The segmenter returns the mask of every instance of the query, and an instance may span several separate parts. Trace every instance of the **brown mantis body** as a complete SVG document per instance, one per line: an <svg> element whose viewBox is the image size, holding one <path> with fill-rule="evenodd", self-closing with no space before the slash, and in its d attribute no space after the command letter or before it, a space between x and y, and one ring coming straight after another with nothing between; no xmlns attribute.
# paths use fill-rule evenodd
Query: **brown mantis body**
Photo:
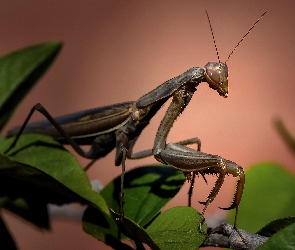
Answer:
<svg viewBox="0 0 295 250"><path fill-rule="evenodd" d="M196 67L191 68L182 74L167 81L134 102L127 102L84 111L60 117L53 118L40 103L35 105L21 128L17 127L9 132L9 136L16 135L14 142L6 153L14 146L22 133L38 133L50 135L60 142L70 144L79 155L91 159L97 159L104 156L116 148L115 166L122 165L120 205L121 213L123 219L123 187L126 158L131 159L138 159L152 155L160 162L171 165L187 174L192 173L199 173L203 176L207 174L217 174L218 178L215 185L204 204L203 214L210 203L214 200L222 185L226 174L230 174L239 178L233 202L230 207L223 209L230 209L237 208L241 200L245 179L243 169L235 163L216 155L211 155L186 147L185 145L196 143L200 146L199 138L193 138L175 143L166 143L167 137L172 126L177 118L187 106L198 86L202 82L206 82L223 97L228 97L228 69L226 63L219 62L208 62L204 68ZM136 153L131 152L135 143L143 130L165 102L172 97L172 100L158 129L152 150L148 150ZM35 110L41 112L48 120L27 125ZM79 146L83 144L91 145L90 151L86 152ZM256 24L258 20L238 44L233 51Z"/></svg>

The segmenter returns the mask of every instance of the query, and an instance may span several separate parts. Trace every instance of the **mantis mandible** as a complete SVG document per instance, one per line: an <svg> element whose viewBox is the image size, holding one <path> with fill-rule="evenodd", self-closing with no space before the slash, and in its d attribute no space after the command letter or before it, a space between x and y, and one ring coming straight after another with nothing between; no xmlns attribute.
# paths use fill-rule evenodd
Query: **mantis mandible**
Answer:
<svg viewBox="0 0 295 250"><path fill-rule="evenodd" d="M126 102L88 110L53 118L39 102L31 110L23 125L7 132L9 136L16 136L14 141L5 153L9 152L16 144L21 134L26 133L39 133L49 135L61 143L70 144L77 153L86 158L95 160L105 156L114 149L116 149L115 166L122 165L120 203L120 211L122 218L124 217L123 202L123 189L125 166L126 159L137 159L153 155L157 161L167 164L181 170L186 174L199 173L204 177L205 174L219 174L215 185L204 204L203 214L210 203L214 200L222 185L226 174L230 174L239 178L233 201L230 207L223 209L230 209L237 208L241 200L245 179L243 169L235 163L216 155L212 155L200 152L200 141L197 137L175 143L166 144L166 139L173 124L189 103L199 84L205 82L222 97L228 97L228 68L226 63L237 47L266 13L259 18L234 48L224 63L220 62L218 53L208 13L206 11L219 62L208 62L203 68L193 67L182 74L167 81L135 101ZM172 97L172 100L158 129L154 143L153 149L135 153L132 150L141 133L165 102ZM28 124L29 121L35 110L43 114L48 120ZM198 150L194 150L184 145L198 143ZM90 151L84 151L79 145L91 145Z"/></svg>

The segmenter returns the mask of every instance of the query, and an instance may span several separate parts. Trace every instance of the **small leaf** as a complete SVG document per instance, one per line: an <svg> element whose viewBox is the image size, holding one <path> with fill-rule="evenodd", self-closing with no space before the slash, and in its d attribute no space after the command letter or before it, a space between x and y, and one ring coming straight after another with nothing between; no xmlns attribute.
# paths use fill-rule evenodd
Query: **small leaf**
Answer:
<svg viewBox="0 0 295 250"><path fill-rule="evenodd" d="M132 220L137 226L134 227L144 226L154 218L168 202L170 200L175 196L182 186L185 180L183 173L169 166L159 165L152 166L139 167L125 173L124 190L124 210L126 219ZM109 217L105 217L100 213L94 209L88 208L85 212L83 220L83 227L86 232L98 239L109 244L108 241L114 237L120 239L125 237L119 230L117 225L113 219ZM101 194L105 199L110 207L119 213L120 176L119 176L105 187L101 192Z"/></svg>
<svg viewBox="0 0 295 250"><path fill-rule="evenodd" d="M295 216L295 209L294 211L295 203L295 178L294 174L290 172L280 165L272 162L261 162L263 163L258 163L248 168L245 174L246 176L246 181L242 199L239 208L238 226L247 231L254 233L256 232L265 225L276 219L283 218L289 216ZM232 223L235 214L234 211L230 213L229 220Z"/></svg>
<svg viewBox="0 0 295 250"><path fill-rule="evenodd" d="M190 207L176 207L168 210L158 216L146 230L141 227L130 219L126 218L122 221L118 220L119 214L111 210L111 212L121 231L135 242L142 242L148 245L152 249L197 249L202 244L206 237L207 228L203 217L194 209Z"/></svg>
<svg viewBox="0 0 295 250"><path fill-rule="evenodd" d="M14 110L24 97L37 81L46 71L55 59L62 46L62 42L49 42L25 48L6 55L0 58L0 131L10 118Z"/></svg>
<svg viewBox="0 0 295 250"><path fill-rule="evenodd" d="M15 214L32 223L36 226L43 229L48 229L50 228L49 217L48 213L47 204L35 199L29 200L27 200L23 198L16 198L18 199L11 200L6 197L2 197L1 202L2 205L5 209L10 211L10 212Z"/></svg>
<svg viewBox="0 0 295 250"><path fill-rule="evenodd" d="M163 165L155 165L151 166L147 166L139 167L125 173L124 182L124 206L125 216L139 224L141 227L145 225L158 214L161 210L178 192L183 185L185 178L182 172L172 167ZM101 194L105 199L113 210L119 213L119 203L120 185L121 177L119 176L102 190Z"/></svg>
<svg viewBox="0 0 295 250"><path fill-rule="evenodd" d="M124 218L123 221L120 221L120 216L117 212L116 214L111 208L110 210L114 220L116 221L118 226L120 229L124 234L132 239L136 242L141 242L147 244L150 248L155 250L160 249L158 245L154 242L144 228L141 227L133 221L127 218Z"/></svg>
<svg viewBox="0 0 295 250"><path fill-rule="evenodd" d="M285 250L293 250L295 247L295 223L294 223L290 225L281 230L275 234L270 238L262 245L257 249L261 250L271 250L275 249L280 250L280 249Z"/></svg>
<svg viewBox="0 0 295 250"><path fill-rule="evenodd" d="M91 207L88 207L85 212L83 218L83 230L97 239L101 241L115 249L125 249L126 246L119 239L126 239L123 233L135 241L143 242L149 245L153 249L159 249L159 247L152 241L150 237L144 229L134 222L128 218L124 218L122 222L120 220L120 214L117 213L110 209L111 215L112 213L112 218L104 216L101 212Z"/></svg>
<svg viewBox="0 0 295 250"><path fill-rule="evenodd" d="M167 249L171 250L176 249L197 249L202 244L206 237L207 229L204 218L198 213L198 211L190 207L174 207L164 212L157 217L146 230L149 235L154 242L162 249Z"/></svg>
<svg viewBox="0 0 295 250"><path fill-rule="evenodd" d="M117 226L115 222L111 216L107 216L100 211L92 207L88 207L85 211L83 217L82 222L83 220L83 230L95 238L116 249L120 249L121 247L121 241L117 238L121 238L117 235L120 234L120 233Z"/></svg>
<svg viewBox="0 0 295 250"><path fill-rule="evenodd" d="M91 185L86 174L77 161L74 156L67 151L59 144L50 137L41 135L28 135L21 136L16 146L8 153L9 158L0 154L0 195L12 198L25 197L29 200L33 198L41 202L59 204L63 204L69 202L78 202L90 205L99 209L108 216L109 211L104 199L101 195L92 190ZM13 138L7 139L0 137L0 150L3 151L11 144Z"/></svg>
<svg viewBox="0 0 295 250"><path fill-rule="evenodd" d="M290 225L291 224L295 223L295 217L290 216L285 218L275 220L271 222L265 226L256 233L257 234L264 236L269 237L286 227Z"/></svg>

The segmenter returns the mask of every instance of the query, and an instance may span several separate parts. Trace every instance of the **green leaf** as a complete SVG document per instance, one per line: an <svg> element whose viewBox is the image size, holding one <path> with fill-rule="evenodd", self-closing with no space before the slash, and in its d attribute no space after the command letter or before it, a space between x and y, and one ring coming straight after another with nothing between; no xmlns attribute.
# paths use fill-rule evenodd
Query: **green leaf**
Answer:
<svg viewBox="0 0 295 250"><path fill-rule="evenodd" d="M37 81L46 71L55 59L62 46L62 42L49 42L25 48L6 55L0 58L0 131L10 118L13 112L24 97Z"/></svg>
<svg viewBox="0 0 295 250"><path fill-rule="evenodd" d="M8 197L2 197L0 200L1 206L13 213L34 224L36 226L43 229L48 229L50 228L49 217L48 213L47 204L34 199L32 200L28 200L23 198L19 198L12 200L8 199Z"/></svg>
<svg viewBox="0 0 295 250"><path fill-rule="evenodd" d="M101 241L115 249L130 249L124 244L119 239L127 239L125 236L129 237L135 241L143 242L149 245L153 249L159 249L159 247L155 244L147 233L144 228L140 227L138 224L126 217L121 222L120 218L120 214L115 212L110 208L110 211L113 217L107 217L99 211L92 207L88 207L85 212L83 218L83 230L97 239Z"/></svg>
<svg viewBox="0 0 295 250"><path fill-rule="evenodd" d="M295 178L294 174L290 172L280 165L272 162L261 162L263 163L258 163L248 168L246 172L246 181L243 196L239 208L238 226L247 231L254 233L268 223L276 219L283 218L289 216L295 216L295 209L294 211L295 203ZM230 213L229 220L232 223L234 216L234 211Z"/></svg>
<svg viewBox="0 0 295 250"><path fill-rule="evenodd" d="M125 216L134 221L141 226L145 225L158 214L161 210L178 192L183 185L185 178L181 170L179 171L172 167L163 165L154 165L152 166L147 166L139 167L127 172L124 178L124 206ZM109 205L114 211L119 212L119 198L121 181L121 177L119 176L105 187L101 192L101 194L105 199Z"/></svg>
<svg viewBox="0 0 295 250"><path fill-rule="evenodd" d="M152 166L147 166L136 168L125 173L124 190L124 209L126 220L131 221L133 234L135 229L141 230L140 228L145 225L158 215L161 210L176 194L182 186L185 180L183 173L171 167L162 165L156 165ZM117 217L113 219L104 215L92 208L88 208L85 212L83 220L83 227L84 231L109 245L114 244L114 240L115 238L119 239L124 238L115 221L119 218L119 205L120 183L120 175L102 190L101 194L105 199L110 207L116 211L112 213L114 217L117 213ZM130 230L121 226L121 230L129 232Z"/></svg>
<svg viewBox="0 0 295 250"><path fill-rule="evenodd" d="M120 233L117 226L115 222L111 216L107 216L100 211L92 207L88 207L85 211L83 217L83 230L87 233L91 235L95 238L116 249L118 249L122 248L122 244L120 240L117 238L120 238Z"/></svg>
<svg viewBox="0 0 295 250"><path fill-rule="evenodd" d="M0 154L0 196L8 196L10 199L22 197L28 200L34 199L40 202L48 203L61 204L72 202L78 202L93 206L100 210L107 215L110 214L107 206L102 196L91 189L91 185L85 173L73 155L72 155L50 137L41 135L23 135L19 140L16 146L9 152L8 157ZM0 150L3 151L11 144L13 138L7 139L0 137Z"/></svg>
<svg viewBox="0 0 295 250"><path fill-rule="evenodd" d="M272 249L281 250L293 250L295 247L295 223L294 223L290 225L281 230L274 235L270 238L262 245L257 249L261 250L274 250Z"/></svg>
<svg viewBox="0 0 295 250"><path fill-rule="evenodd" d="M166 211L158 216L151 224L146 230L149 235L154 242L162 249L167 249L171 250L175 249L196 249L202 244L206 237L207 229L204 218L198 213L198 211L190 207L175 207Z"/></svg>
<svg viewBox="0 0 295 250"><path fill-rule="evenodd" d="M160 249L158 245L154 242L144 228L141 227L133 221L125 217L123 221L117 219L121 216L119 214L110 209L110 210L115 221L116 221L119 228L121 232L123 232L125 235L134 240L134 242L138 242L147 244L150 248L155 250Z"/></svg>
<svg viewBox="0 0 295 250"><path fill-rule="evenodd" d="M148 245L152 249L197 249L202 243L205 240L207 229L204 218L194 209L190 207L176 207L168 210L159 215L147 228L146 230L128 218L124 218L122 222L118 220L119 214L111 210L111 212L121 231L135 242L142 242ZM117 249L114 243L114 239L106 243Z"/></svg>
<svg viewBox="0 0 295 250"><path fill-rule="evenodd" d="M258 231L257 234L264 236L269 237L286 227L290 225L291 224L295 223L295 217L290 216L285 218L275 220L271 222Z"/></svg>

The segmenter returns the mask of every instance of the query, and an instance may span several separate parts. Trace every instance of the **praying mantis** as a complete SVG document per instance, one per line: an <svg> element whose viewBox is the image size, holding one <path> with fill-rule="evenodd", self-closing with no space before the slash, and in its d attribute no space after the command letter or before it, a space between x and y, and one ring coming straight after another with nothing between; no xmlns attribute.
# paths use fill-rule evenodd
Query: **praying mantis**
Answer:
<svg viewBox="0 0 295 250"><path fill-rule="evenodd" d="M192 138L174 143L167 143L167 137L175 121L187 106L201 82L207 82L210 88L216 91L222 97L228 98L228 68L226 64L232 54L243 40L266 13L259 18L234 48L224 63L220 62L218 53L209 17L206 11L218 58L218 62L209 62L203 67L192 67L185 72L165 82L136 101L125 102L78 112L54 118L49 113L39 102L31 110L22 126L14 128L8 132L8 136L16 136L12 144L5 153L9 152L16 144L20 136L24 133L37 133L49 135L61 143L70 144L77 153L86 158L96 160L106 155L113 150L116 149L115 162L116 166L122 165L120 200L120 210L121 218L124 218L123 199L124 176L126 159L138 159L153 155L157 161L183 171L190 179L192 174L200 173L203 177L207 174L217 174L218 178L206 201L200 203L204 204L203 215L209 205L214 199L222 186L226 173L239 178L232 204L227 209L237 208L241 200L245 181L245 176L242 167L233 162L216 155L208 154L200 151L200 139ZM152 149L133 153L133 148L142 131L146 128L152 118L169 99L172 99L157 131ZM28 124L31 117L36 110L43 114L48 120ZM79 145L90 145L90 151L84 151ZM198 150L187 147L188 144L198 144Z"/></svg>

